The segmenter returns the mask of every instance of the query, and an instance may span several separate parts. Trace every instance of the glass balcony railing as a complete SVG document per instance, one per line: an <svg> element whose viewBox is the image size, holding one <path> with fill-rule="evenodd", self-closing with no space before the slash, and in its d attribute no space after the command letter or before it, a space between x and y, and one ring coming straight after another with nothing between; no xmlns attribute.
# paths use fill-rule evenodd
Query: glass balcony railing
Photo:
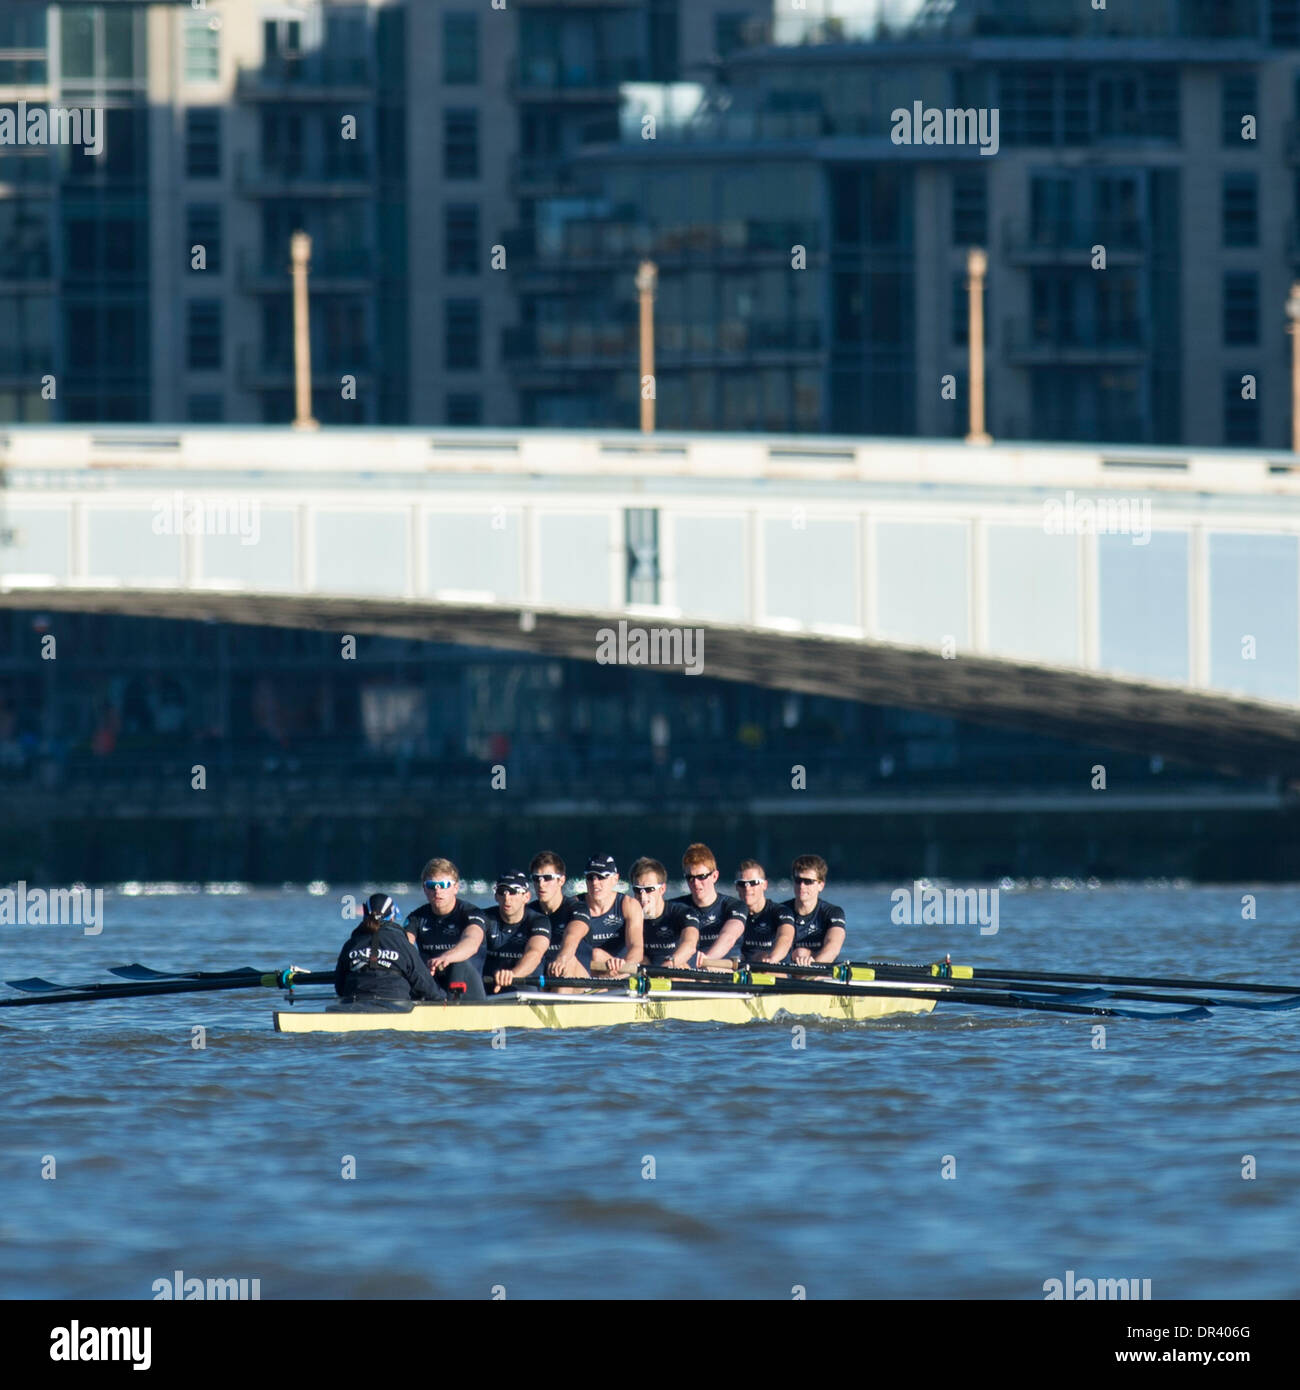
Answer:
<svg viewBox="0 0 1300 1390"><path fill-rule="evenodd" d="M325 54L318 52L272 57L258 67L242 68L238 74L237 91L248 93L267 91L282 93L287 89L333 87L347 88L374 86L376 69L370 59L362 55Z"/></svg>
<svg viewBox="0 0 1300 1390"><path fill-rule="evenodd" d="M553 233L539 227L536 237L539 261L561 267L563 263L597 261L617 262L640 256L654 256L661 260L688 256L713 255L723 259L751 254L789 254L792 245L802 244L810 253L820 251L820 235L816 223L778 220L733 219L720 222L647 225L643 223L600 220L571 220Z"/></svg>
<svg viewBox="0 0 1300 1390"><path fill-rule="evenodd" d="M659 360L668 363L686 357L744 355L762 352L807 352L820 350L824 336L817 320L764 320L736 319L705 323L657 322L654 341ZM639 334L636 325L619 323L521 325L503 330L502 353L506 362L531 364L542 367L605 362L633 358L639 351Z"/></svg>
<svg viewBox="0 0 1300 1390"><path fill-rule="evenodd" d="M308 160L298 155L275 155L268 152L242 151L236 162L237 183L243 189L249 191L275 186L295 186L308 184L345 186L372 183L375 176L372 163L362 155L344 160Z"/></svg>
<svg viewBox="0 0 1300 1390"><path fill-rule="evenodd" d="M376 274L376 261L373 252L367 249L354 247L336 249L314 242L309 269L311 279L316 282L328 279L370 279ZM244 283L267 282L270 288L281 288L286 295L291 290L289 249L286 241L283 252L273 255L245 249L239 257L240 276Z"/></svg>
<svg viewBox="0 0 1300 1390"><path fill-rule="evenodd" d="M1004 247L1008 255L1045 253L1086 255L1095 244L1105 245L1108 252L1141 252L1147 249L1147 227L1140 219L1099 217L1089 220L1080 218L1023 222L1007 222L1004 226Z"/></svg>
<svg viewBox="0 0 1300 1390"><path fill-rule="evenodd" d="M527 56L519 59L515 68L515 82L518 89L525 92L548 92L584 89L608 89L613 96L621 82L648 81L645 59L638 56L573 60L547 56Z"/></svg>
<svg viewBox="0 0 1300 1390"><path fill-rule="evenodd" d="M1004 324L1003 349L1009 355L1041 357L1045 359L1067 355L1094 355L1100 358L1119 355L1140 355L1149 351L1149 337L1145 323L1136 320L1086 326L1062 321L1041 320L1028 322L1008 322Z"/></svg>

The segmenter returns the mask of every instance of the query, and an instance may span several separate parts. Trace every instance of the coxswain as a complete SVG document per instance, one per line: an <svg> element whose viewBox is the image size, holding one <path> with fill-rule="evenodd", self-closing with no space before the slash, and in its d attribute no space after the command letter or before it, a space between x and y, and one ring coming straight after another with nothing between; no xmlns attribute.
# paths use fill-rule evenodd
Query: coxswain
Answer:
<svg viewBox="0 0 1300 1390"><path fill-rule="evenodd" d="M699 939L699 918L693 906L679 901L665 902L666 871L663 864L653 859L644 857L637 860L630 869L629 882L643 913L643 940L645 959L649 964L676 969L687 968L696 951Z"/></svg>
<svg viewBox="0 0 1300 1390"><path fill-rule="evenodd" d="M718 870L716 859L706 844L694 843L684 852L682 864L689 893L670 900L674 904L690 905L697 917L699 934L698 953L694 964L699 968L724 968L729 964L728 957L741 939L748 914L745 906L737 898L717 892Z"/></svg>
<svg viewBox="0 0 1300 1390"><path fill-rule="evenodd" d="M792 866L792 876L795 887L794 898L783 905L791 910L794 919L795 933L789 960L794 965L827 964L834 962L843 948L846 937L846 919L843 909L820 898L825 886L828 868L825 860L815 855L803 855L795 859Z"/></svg>
<svg viewBox="0 0 1300 1390"><path fill-rule="evenodd" d="M421 875L427 904L413 911L405 924L408 939L416 946L434 978L449 993L460 993L462 998L483 1000L486 996L481 973L485 954L485 924L482 911L472 904L459 902L460 876L455 865L445 858L433 858L426 864ZM464 985L463 991L452 989L457 985Z"/></svg>
<svg viewBox="0 0 1300 1390"><path fill-rule="evenodd" d="M533 907L549 918L551 943L544 958L543 967L545 973L561 977L587 978L590 948L586 941L589 924L584 903L564 893L567 874L565 861L554 851L543 851L534 856L529 867L529 876L536 895Z"/></svg>
<svg viewBox="0 0 1300 1390"><path fill-rule="evenodd" d="M607 855L596 855L589 860L585 871L586 893L578 895L578 901L584 906L588 920L591 955L591 972L618 975L634 970L643 958L642 910L632 897L617 890L618 872L614 858Z"/></svg>
<svg viewBox="0 0 1300 1390"><path fill-rule="evenodd" d="M529 880L523 872L507 872L498 876L495 886L496 905L484 911L486 942L483 978L486 987L492 993L512 990L516 976L534 975L551 942L550 922L546 914L533 908L528 902Z"/></svg>
<svg viewBox="0 0 1300 1390"><path fill-rule="evenodd" d="M788 906L767 900L766 891L768 884L764 867L755 859L743 860L737 872L736 886L747 909L747 917L740 945L742 962L750 964L775 964L785 960L794 940L795 928L793 911Z"/></svg>
<svg viewBox="0 0 1300 1390"><path fill-rule="evenodd" d="M360 924L353 931L339 954L334 975L335 992L340 998L351 1001L381 1000L386 1001L434 1000L446 998L444 992L431 976L419 954L400 927L400 915L396 906L386 894L376 892L367 901Z"/></svg>

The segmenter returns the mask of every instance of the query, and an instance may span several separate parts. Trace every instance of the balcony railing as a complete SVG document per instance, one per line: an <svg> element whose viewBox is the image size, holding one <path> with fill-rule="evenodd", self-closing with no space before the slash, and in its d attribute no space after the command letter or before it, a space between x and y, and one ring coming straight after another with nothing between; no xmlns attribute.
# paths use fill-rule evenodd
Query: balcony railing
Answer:
<svg viewBox="0 0 1300 1390"><path fill-rule="evenodd" d="M241 151L236 162L236 183L241 192L254 196L276 196L304 192L309 189L321 196L355 196L370 193L375 177L374 167L368 160L356 159L343 163L268 158L265 153Z"/></svg>
<svg viewBox="0 0 1300 1390"><path fill-rule="evenodd" d="M359 290L374 281L376 260L373 251L361 248L323 249L317 250L315 243L309 267L311 284L314 290L329 288L323 282L355 281ZM289 294L291 290L289 257L287 245L281 255L272 256L245 249L239 256L239 277L241 288L248 292L268 292Z"/></svg>
<svg viewBox="0 0 1300 1390"><path fill-rule="evenodd" d="M311 89L345 89L374 87L376 79L374 66L366 56L346 56L312 52L296 57L272 58L259 67L240 69L237 80L237 92L243 96L272 95L277 97Z"/></svg>
<svg viewBox="0 0 1300 1390"><path fill-rule="evenodd" d="M1113 327L1098 326L1086 328L1063 324L1046 325L1006 320L1004 324L1003 351L1008 360L1020 359L1023 364L1069 360L1079 362L1095 361L1100 363L1143 359L1149 352L1149 337L1145 325L1138 321L1122 323Z"/></svg>
<svg viewBox="0 0 1300 1390"><path fill-rule="evenodd" d="M642 57L631 56L623 58L593 59L574 63L547 57L523 57L517 61L514 71L514 83L519 92L527 94L543 94L556 92L601 91L615 97L620 83L649 80L646 65Z"/></svg>
<svg viewBox="0 0 1300 1390"><path fill-rule="evenodd" d="M54 350L48 345L40 348L28 345L0 342L0 378L20 376L26 378L53 370Z"/></svg>
<svg viewBox="0 0 1300 1390"><path fill-rule="evenodd" d="M1050 221L1036 224L1010 221L1004 224L1003 240L1004 252L1009 259L1025 258L1087 261L1095 244L1105 245L1108 254L1141 254L1147 249L1147 228L1139 219L1098 219L1091 221L1072 219L1068 221Z"/></svg>
<svg viewBox="0 0 1300 1390"><path fill-rule="evenodd" d="M704 256L733 260L756 255L789 255L792 245L804 245L810 253L820 251L819 229L810 221L758 220L733 219L721 222L651 226L641 223L600 220L575 220L565 223L560 238L550 241L538 230L536 264L541 269L563 269L572 262L617 264L642 256L653 256L662 262L689 257L693 262Z"/></svg>
<svg viewBox="0 0 1300 1390"><path fill-rule="evenodd" d="M761 353L817 352L822 346L822 328L817 320L726 320L720 323L688 324L669 322L655 325L655 347L658 360L668 365L685 358L745 356ZM633 324L588 324L524 325L503 330L502 349L504 361L542 367L572 367L579 364L610 365L616 360L635 358L639 345L638 329Z"/></svg>
<svg viewBox="0 0 1300 1390"><path fill-rule="evenodd" d="M238 361L239 376L246 389L281 389L292 384L295 371L291 347L269 346L245 343L240 346ZM339 377L349 373L359 379L368 378L373 372L374 349L363 345L350 352L334 346L324 347L312 344L311 377L313 386L337 386Z"/></svg>

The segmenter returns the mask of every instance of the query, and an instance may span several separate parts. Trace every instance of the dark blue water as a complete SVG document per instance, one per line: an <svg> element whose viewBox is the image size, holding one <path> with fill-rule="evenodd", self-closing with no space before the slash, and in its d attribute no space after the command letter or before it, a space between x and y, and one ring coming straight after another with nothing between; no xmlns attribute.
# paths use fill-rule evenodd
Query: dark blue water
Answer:
<svg viewBox="0 0 1300 1390"><path fill-rule="evenodd" d="M151 1297L153 1280L170 1276L260 1278L262 1298L295 1297L509 1297L792 1297L982 1297L1040 1299L1049 1278L1150 1278L1154 1299L1300 1296L1300 1014L1227 1011L1200 1022L1107 1021L1104 1051L1094 1048L1093 1019L953 1009L915 1020L809 1025L803 1051L786 1025L665 1024L567 1034L511 1034L503 1051L481 1036L280 1036L272 1032L273 990L0 1011L4 1095L0 1158L0 1297ZM857 957L952 958L979 965L1300 981L1300 889L1026 888L1001 895L999 929L893 926L888 889L837 887ZM329 966L346 932L333 899L298 892L107 896L105 931L92 939L69 927L0 927L1 974L84 981L133 959L161 968ZM1256 894L1258 920L1241 919L1244 892ZM206 1048L191 1048L192 1026L207 1027ZM41 1179L43 1155L54 1155L57 1178ZM1243 1180L1243 1155L1254 1155L1258 1177ZM355 1159L355 1180L340 1177L346 1154Z"/></svg>

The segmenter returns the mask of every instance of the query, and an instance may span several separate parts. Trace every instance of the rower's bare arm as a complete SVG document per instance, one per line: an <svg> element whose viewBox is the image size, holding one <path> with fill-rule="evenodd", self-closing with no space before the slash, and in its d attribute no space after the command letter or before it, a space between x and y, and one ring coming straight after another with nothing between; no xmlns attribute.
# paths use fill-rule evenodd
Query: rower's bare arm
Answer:
<svg viewBox="0 0 1300 1390"><path fill-rule="evenodd" d="M644 957L644 938L643 934L644 916L641 905L625 897L623 909L625 928L624 937L627 948L623 956L626 968L634 970Z"/></svg>
<svg viewBox="0 0 1300 1390"><path fill-rule="evenodd" d="M785 960L793 944L795 931L794 923L782 923L779 928L773 948L764 958L765 962L772 964L780 963Z"/></svg>
<svg viewBox="0 0 1300 1390"><path fill-rule="evenodd" d="M844 944L846 933L844 928L837 926L832 926L827 931L824 945L815 957L816 963L831 963L835 962Z"/></svg>
<svg viewBox="0 0 1300 1390"><path fill-rule="evenodd" d="M484 938L483 929L471 923L464 930L457 944L441 955L442 967L471 959L477 952Z"/></svg>
<svg viewBox="0 0 1300 1390"><path fill-rule="evenodd" d="M744 932L744 922L736 919L724 926L714 944L705 954L705 959L709 961L719 960L730 955L739 942Z"/></svg>
<svg viewBox="0 0 1300 1390"><path fill-rule="evenodd" d="M537 974L537 968L542 962L542 958L551 944L551 937L528 937L528 944L512 970L498 970L494 993L502 988L501 975L506 974L511 977L504 984L512 984L522 976Z"/></svg>
<svg viewBox="0 0 1300 1390"><path fill-rule="evenodd" d="M691 925L683 928L678 940L677 946L667 963L670 968L680 969L686 968L697 948L699 936L699 930Z"/></svg>
<svg viewBox="0 0 1300 1390"><path fill-rule="evenodd" d="M575 958L579 943L588 933L589 925L585 920L574 918L567 924L562 942L553 967L553 973L562 977L574 975L586 976L587 972Z"/></svg>

